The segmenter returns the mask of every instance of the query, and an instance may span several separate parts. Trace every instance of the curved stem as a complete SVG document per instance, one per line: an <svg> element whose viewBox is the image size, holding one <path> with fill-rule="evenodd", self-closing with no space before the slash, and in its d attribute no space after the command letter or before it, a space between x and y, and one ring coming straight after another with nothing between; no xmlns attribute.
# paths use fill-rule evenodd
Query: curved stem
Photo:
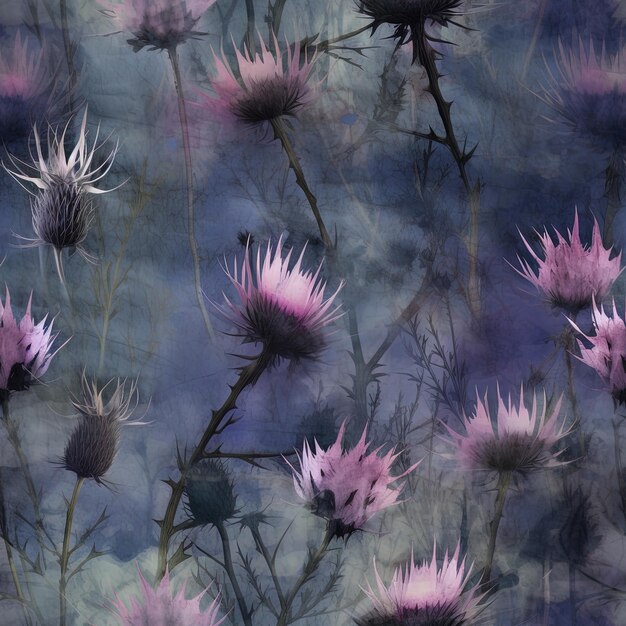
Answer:
<svg viewBox="0 0 626 626"><path fill-rule="evenodd" d="M294 171L297 183L305 195L317 223L322 241L327 250L331 251L334 247L331 238L325 225L318 206L316 197L312 192L307 183L301 166L281 119L277 118L270 121L274 132L275 138L280 141L284 151L288 158L290 168Z"/></svg>
<svg viewBox="0 0 626 626"><path fill-rule="evenodd" d="M493 561L495 553L496 543L499 526L501 521L507 493L511 477L511 472L500 472L498 480L494 516L490 526L490 534L485 564L480 583L483 588L487 587L491 581L491 576Z"/></svg>
<svg viewBox="0 0 626 626"><path fill-rule="evenodd" d="M260 356L251 363L241 369L239 377L235 384L231 386L231 391L228 397L220 408L213 412L211 419L203 434L188 460L184 461L179 468L182 473L178 481L166 480L171 489L170 496L163 519L158 521L160 528L156 582L160 582L168 569L168 554L170 541L176 531L175 526L175 518L184 490L187 471L198 461L204 457L206 448L213 436L223 428L223 422L228 414L236 408L237 401L241 393L250 385L254 385L269 364L271 359L270 355L264 351Z"/></svg>
<svg viewBox="0 0 626 626"><path fill-rule="evenodd" d="M315 45L316 50L323 52L328 51L329 47L333 45L352 38L366 31L371 29L371 25L368 24L356 30L343 34L331 39L324 40Z"/></svg>
<svg viewBox="0 0 626 626"><path fill-rule="evenodd" d="M254 540L256 549L259 551L266 563L270 572L275 590L281 609L285 608L285 598L275 565L275 556L270 555L269 551L263 539L260 531L258 525L250 524L248 527Z"/></svg>
<svg viewBox="0 0 626 626"><path fill-rule="evenodd" d="M218 523L216 526L222 542L224 561L223 565L229 578L234 591L238 606L245 626L252 626L251 613L247 606L246 602L238 582L234 569L230 544L230 540L226 529L223 523Z"/></svg>
<svg viewBox="0 0 626 626"><path fill-rule="evenodd" d="M292 622L291 610L293 603L303 587L310 579L321 563L327 551L334 534L330 524L328 524L323 538L321 543L315 552L310 554L301 574L285 598L285 601L278 618L276 626L286 626Z"/></svg>
<svg viewBox="0 0 626 626"><path fill-rule="evenodd" d="M188 234L194 269L194 284L196 296L207 332L211 341L215 338L214 332L204 300L201 284L200 259L195 233L194 195L193 182L193 173L187 114L176 47L167 49L171 63L176 89L184 155L187 195L188 223Z"/></svg>
<svg viewBox="0 0 626 626"><path fill-rule="evenodd" d="M69 561L70 549L71 532L74 514L80 490L85 479L77 476L71 499L68 504L67 510L62 550L60 557L59 601L59 622L60 626L65 626L67 622L67 602L66 597L67 573Z"/></svg>
<svg viewBox="0 0 626 626"><path fill-rule="evenodd" d="M478 249L480 198L480 183L472 184L467 173L466 164L471 158L473 151L468 152L461 148L457 139L450 113L452 103L445 100L439 81L441 77L436 66L437 54L426 37L425 23L422 25L414 35L415 55L426 72L429 85L428 90L435 102L444 129L445 135L440 142L445 144L452 156L457 166L459 174L468 197L470 221L467 248L469 265L467 291L468 307L476 318L480 312L480 287L478 273Z"/></svg>

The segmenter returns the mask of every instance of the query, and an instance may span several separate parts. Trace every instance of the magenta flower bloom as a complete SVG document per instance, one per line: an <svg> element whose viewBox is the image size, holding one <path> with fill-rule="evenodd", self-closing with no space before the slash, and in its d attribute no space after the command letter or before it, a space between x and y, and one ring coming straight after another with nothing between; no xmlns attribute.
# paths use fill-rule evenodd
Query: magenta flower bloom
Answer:
<svg viewBox="0 0 626 626"><path fill-rule="evenodd" d="M15 318L12 311L9 291L7 287L4 306L0 300L0 398L4 400L14 391L22 391L28 389L33 382L37 382L46 372L52 359L57 352L52 352L52 345L56 337L52 332L53 323L46 325L47 316L36 325L31 315L31 307L32 295L29 299L25 314L19 323Z"/></svg>
<svg viewBox="0 0 626 626"><path fill-rule="evenodd" d="M554 445L570 432L564 430L564 420L559 424L558 417L561 405L561 398L550 408L544 392L542 407L538 408L536 395L534 393L530 409L524 403L524 390L522 385L520 389L519 406L514 406L510 396L506 405L498 387L497 391L498 401L497 412L494 419L490 411L486 393L482 400L477 394L476 407L473 416L464 416L465 434L460 434L448 427L457 449L457 457L464 466L470 469L525 473L545 467L561 465L558 459L560 452L553 452Z"/></svg>
<svg viewBox="0 0 626 626"><path fill-rule="evenodd" d="M298 456L300 467L299 474L292 465L294 486L297 494L310 506L313 513L328 520L329 526L334 532L334 536L343 537L363 528L366 522L378 512L398 502L401 490L390 485L414 470L417 464L413 466L401 475L393 476L391 470L394 462L399 454L391 450L383 456L379 456L380 447L368 454L369 443L366 442L366 430L354 448L344 452L342 445L345 428L345 422L341 427L336 440L328 449L323 451L315 441L315 451L311 450L307 440L304 444L302 454Z"/></svg>
<svg viewBox="0 0 626 626"><path fill-rule="evenodd" d="M567 232L567 237L556 231L556 243L546 230L543 235L538 233L542 249L542 258L537 254L522 235L522 240L539 267L536 274L529 263L517 256L522 269L516 271L530 282L549 299L552 305L563 308L574 314L590 306L594 297L598 302L607 296L613 284L621 272L621 252L611 259L612 248L605 248L597 221L594 222L591 247L584 246L580 239L578 215L576 211L572 230Z"/></svg>
<svg viewBox="0 0 626 626"><path fill-rule="evenodd" d="M41 47L36 49L29 45L28 39L23 39L18 31L12 50L8 50L0 56L0 138L9 141L26 136L34 123L43 119L49 111L54 95L54 76L50 69L45 49Z"/></svg>
<svg viewBox="0 0 626 626"><path fill-rule="evenodd" d="M175 596L172 591L169 576L165 575L155 590L146 580L139 571L140 584L142 595L141 599L133 599L129 608L124 604L117 594L115 604L120 626L144 626L148 624L152 626L217 626L223 622L225 617L218 619L219 609L219 597L212 601L203 613L200 608L202 593L194 598L186 599L184 585Z"/></svg>
<svg viewBox="0 0 626 626"><path fill-rule="evenodd" d="M363 589L373 604L373 611L364 618L356 621L361 626L380 626L441 625L460 626L472 624L478 612L478 605L482 598L476 586L463 593L465 587L471 574L472 567L465 568L465 559L459 561L460 546L458 545L451 558L446 551L440 569L437 564L435 545L432 560L416 564L411 553L411 560L404 570L400 568L396 569L389 586L385 585L374 564L376 580L376 591L368 583L368 589Z"/></svg>
<svg viewBox="0 0 626 626"><path fill-rule="evenodd" d="M568 125L582 134L603 139L612 144L616 142L623 144L626 140L626 46L614 55L608 54L604 46L598 53L592 41L586 44L580 39L568 49L561 41L555 54L556 72L550 72L548 78L550 85L544 90L542 98L559 114Z"/></svg>
<svg viewBox="0 0 626 626"><path fill-rule="evenodd" d="M570 321L573 327L591 344L590 348L585 347L583 341L578 340L581 355L579 359L598 373L617 404L626 404L626 325L623 319L619 316L614 299L612 317L606 314L602 305L598 306L594 303L592 311L592 319L595 335L586 336L574 322Z"/></svg>
<svg viewBox="0 0 626 626"><path fill-rule="evenodd" d="M287 44L285 59L280 51L277 38L273 36L275 53L271 52L261 40L260 51L252 55L246 49L243 54L235 50L237 69L233 71L224 53L221 58L214 54L217 75L210 81L216 97L205 96L205 106L213 110L217 117L222 120L236 120L251 124L257 124L274 120L284 116L294 116L302 106L308 103L313 97L313 90L308 82L313 66L317 59L315 54L309 59L303 51L299 42L292 45Z"/></svg>
<svg viewBox="0 0 626 626"><path fill-rule="evenodd" d="M216 0L98 0L105 13L111 17L120 30L130 32L133 36L128 42L136 52L147 46L149 50L173 50L180 44L203 33L194 30L197 22L204 13Z"/></svg>
<svg viewBox="0 0 626 626"><path fill-rule="evenodd" d="M233 303L225 295L226 307L219 307L223 314L236 325L245 341L263 344L264 349L271 357L289 359L314 358L326 345L325 327L340 316L339 306L332 306L343 284L328 298L324 298L326 283L320 280L321 264L314 273L301 269L306 245L293 267L289 269L293 249L282 258L282 236L274 251L269 242L263 259L258 248L255 270L251 260L252 253L246 245L245 256L240 269L235 258L232 271L225 269L239 296L239 303Z"/></svg>

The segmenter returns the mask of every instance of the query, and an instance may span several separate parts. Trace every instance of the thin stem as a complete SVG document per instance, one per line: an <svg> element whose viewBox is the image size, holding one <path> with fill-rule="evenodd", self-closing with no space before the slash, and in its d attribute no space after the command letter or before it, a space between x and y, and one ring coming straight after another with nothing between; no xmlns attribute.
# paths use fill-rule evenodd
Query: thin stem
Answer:
<svg viewBox="0 0 626 626"><path fill-rule="evenodd" d="M478 235L480 203L480 183L472 184L467 173L466 164L471 158L472 151L468 152L461 148L457 139L450 113L452 103L445 100L439 81L441 77L436 66L437 54L427 38L425 24L422 24L414 38L418 60L426 72L429 84L428 90L435 102L445 133L442 143L446 145L456 164L468 198L470 218L468 241L467 245L469 265L467 293L468 306L473 315L478 317L480 310L480 287L478 275Z"/></svg>
<svg viewBox="0 0 626 626"><path fill-rule="evenodd" d="M26 456L22 447L17 423L13 419L10 412L10 399L7 393L2 399L2 407L5 426L7 430L8 439L15 452L19 462L21 470L25 480L27 491L33 507L37 540L41 548L41 555L45 562L45 555L44 525L43 518L40 507L40 497L33 478Z"/></svg>
<svg viewBox="0 0 626 626"><path fill-rule="evenodd" d="M485 564L480 582L484 589L490 584L493 561L495 553L496 543L499 526L501 521L507 493L511 477L511 472L505 471L499 474L497 486L497 494L495 506L494 516L490 526L490 534Z"/></svg>
<svg viewBox="0 0 626 626"><path fill-rule="evenodd" d="M236 408L237 401L241 393L250 385L254 385L269 364L271 359L270 355L264 351L260 356L247 366L241 368L239 378L231 388L231 392L221 407L213 413L210 421L203 434L188 460L182 463L180 469L181 475L178 481L169 480L165 482L172 488L163 520L159 520L160 529L156 583L160 582L165 575L169 565L170 571L173 567L168 562L168 554L170 541L175 532L175 518L184 490L187 472L194 464L205 456L206 447L213 437L222 427L223 422L228 414Z"/></svg>
<svg viewBox="0 0 626 626"><path fill-rule="evenodd" d="M521 73L520 82L524 83L528 70L531 61L541 33L543 21L548 2L548 0L540 0L534 30L524 61Z"/></svg>
<svg viewBox="0 0 626 626"><path fill-rule="evenodd" d="M315 49L318 51L324 52L328 51L329 47L333 45L352 38L366 31L371 29L371 25L368 24L360 28L345 34L338 36L334 38L322 41L315 45Z"/></svg>
<svg viewBox="0 0 626 626"><path fill-rule="evenodd" d="M237 579L234 569L230 544L230 540L226 529L223 523L218 523L216 526L222 542L224 561L223 565L229 578L234 591L235 595L245 626L252 626L251 613L248 607Z"/></svg>
<svg viewBox="0 0 626 626"><path fill-rule="evenodd" d="M565 336L563 344L563 350L567 376L568 388L568 395L572 409L573 425L577 431L579 439L580 456L583 457L586 452L586 447L581 417L579 412L578 403L574 382L572 354L571 351L575 348L574 332L569 324L564 330ZM572 322L576 323L576 316L574 313Z"/></svg>
<svg viewBox="0 0 626 626"><path fill-rule="evenodd" d="M310 579L321 563L333 538L334 534L330 524L328 524L322 541L316 551L310 554L301 574L285 598L285 603L281 610L276 626L286 626L292 622L291 610L294 602L303 587Z"/></svg>
<svg viewBox="0 0 626 626"><path fill-rule="evenodd" d="M279 139L284 151L288 158L290 168L294 171L297 183L305 195L317 223L322 241L327 250L331 251L334 247L330 236L322 218L315 195L312 192L307 183L301 166L281 119L277 118L270 121L274 132L275 138Z"/></svg>
<svg viewBox="0 0 626 626"><path fill-rule="evenodd" d="M576 567L574 563L570 560L568 564L569 584L569 592L570 614L570 626L577 626L576 592Z"/></svg>
<svg viewBox="0 0 626 626"><path fill-rule="evenodd" d="M247 20L246 45L250 55L254 55L255 49L255 15L254 0L245 0Z"/></svg>
<svg viewBox="0 0 626 626"><path fill-rule="evenodd" d="M264 542L259 529L257 525L251 523L248 527L253 537L257 549L263 557L269 569L281 609L284 609L285 605L285 597L277 573L275 565L275 559L270 554Z"/></svg>
<svg viewBox="0 0 626 626"><path fill-rule="evenodd" d="M26 600L22 590L20 582L12 552L12 548L8 539L3 532L3 537L7 558L12 579L16 592L17 599L22 605L26 605Z"/></svg>
<svg viewBox="0 0 626 626"><path fill-rule="evenodd" d="M270 17L269 24L270 38L273 33L277 36L279 32L282 19L283 10L286 4L287 0L276 0L272 6L270 3Z"/></svg>
<svg viewBox="0 0 626 626"><path fill-rule="evenodd" d="M187 193L188 225L188 233L190 250L192 255L194 270L194 283L197 300L209 338L212 342L215 337L213 329L204 300L201 284L200 259L195 233L194 196L192 159L190 146L188 120L177 51L176 47L167 49L173 72L177 95L184 157Z"/></svg>
<svg viewBox="0 0 626 626"><path fill-rule="evenodd" d="M616 148L610 159L607 167L605 171L605 195L607 199L607 206L605 214L604 223L603 238L605 246L613 246L613 229L614 221L622 206L621 193L622 179L624 176L624 164L622 150Z"/></svg>
<svg viewBox="0 0 626 626"><path fill-rule="evenodd" d="M618 486L621 503L622 513L626 518L626 481L624 474L622 463L621 454L619 435L619 431L621 423L621 418L616 415L612 421L614 436L614 452Z"/></svg>
<svg viewBox="0 0 626 626"><path fill-rule="evenodd" d="M60 0L60 11L62 34L69 79L68 86L69 93L68 94L69 109L72 113L74 109L73 97L76 81L76 73L73 61L73 45L69 33L69 25L67 5L67 0Z"/></svg>
<svg viewBox="0 0 626 626"><path fill-rule="evenodd" d="M68 504L67 510L62 550L60 557L59 602L59 613L60 617L59 622L60 626L65 626L67 622L67 601L66 597L67 573L69 561L70 549L71 532L74 514L80 490L85 479L77 476L71 499Z"/></svg>

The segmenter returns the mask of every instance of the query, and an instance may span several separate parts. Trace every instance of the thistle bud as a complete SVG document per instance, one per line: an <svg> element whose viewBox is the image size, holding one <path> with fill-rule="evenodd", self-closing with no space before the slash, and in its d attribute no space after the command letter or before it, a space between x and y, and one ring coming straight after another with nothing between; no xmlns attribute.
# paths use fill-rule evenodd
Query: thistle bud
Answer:
<svg viewBox="0 0 626 626"><path fill-rule="evenodd" d="M223 523L234 516L237 511L236 506L236 496L234 492L233 483L226 468L221 462L210 459L206 459L195 464L190 471L186 481L185 493L187 498L186 509L191 519L198 525L204 525L211 524L218 525Z"/></svg>

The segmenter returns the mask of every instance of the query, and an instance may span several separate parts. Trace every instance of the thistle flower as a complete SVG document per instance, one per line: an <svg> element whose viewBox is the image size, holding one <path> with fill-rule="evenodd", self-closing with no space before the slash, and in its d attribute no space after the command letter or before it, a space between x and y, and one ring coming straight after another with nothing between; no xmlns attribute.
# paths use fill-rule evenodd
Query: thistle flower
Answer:
<svg viewBox="0 0 626 626"><path fill-rule="evenodd" d="M561 403L560 398L551 409L548 405L544 391L542 406L538 408L536 394L533 393L530 410L524 403L524 390L522 385L520 389L519 405L514 407L510 394L507 406L497 386L498 405L495 420L489 409L486 392L482 400L477 393L477 400L474 414L470 417L464 415L465 434L460 434L448 428L457 448L457 455L462 464L468 468L504 472L518 472L523 474L540 468L561 465L558 459L559 453L551 451L555 444L569 433L558 420Z"/></svg>
<svg viewBox="0 0 626 626"><path fill-rule="evenodd" d="M612 395L616 404L626 404L626 324L619 315L613 299L613 312L612 317L606 314L602 305L598 306L594 301L592 311L592 319L595 335L586 336L575 323L569 320L573 327L578 332L591 344L590 348L585 347L583 341L577 340L581 355L578 359L596 371Z"/></svg>
<svg viewBox="0 0 626 626"><path fill-rule="evenodd" d="M108 401L104 401L104 392L113 381L107 384L100 390L96 381L89 382L83 375L82 384L82 398L73 400L73 405L80 415L79 422L72 433L66 445L62 461L63 468L75 473L78 478L93 479L100 484L104 476L109 470L117 453L121 427L128 419L136 407L138 400L136 383L132 383L127 390L125 382L116 381L115 388Z"/></svg>
<svg viewBox="0 0 626 626"><path fill-rule="evenodd" d="M7 287L4 305L0 300L0 396L2 400L7 399L11 392L27 390L33 382L37 382L47 370L52 359L58 351L52 352L52 345L57 335L52 335L53 322L46 325L47 315L36 325L31 315L32 294L29 299L25 314L18 324L12 312L9 291Z"/></svg>
<svg viewBox="0 0 626 626"><path fill-rule="evenodd" d="M328 298L324 299L325 283L319 279L321 264L314 273L301 269L306 244L294 266L289 270L292 250L283 258L282 253L283 244L281 236L275 249L268 243L263 260L259 247L256 257L256 269L252 268L251 256L247 246L240 270L236 258L232 270L225 268L226 273L236 289L241 303L235 304L225 296L226 306L220 308L223 314L236 325L241 336L248 342L262 343L265 349L272 357L290 359L314 358L326 345L324 327L340 316L339 307L333 307L334 301L343 284Z"/></svg>
<svg viewBox="0 0 626 626"><path fill-rule="evenodd" d="M414 470L417 464L398 476L391 475L391 469L398 454L391 450L383 456L378 456L379 448L367 454L370 443L366 443L366 431L364 431L359 441L353 449L343 452L342 445L345 429L345 422L341 427L336 441L325 451L315 441L315 452L310 448L308 441L304 443L302 455L298 455L300 466L300 474L292 466L294 487L297 495L307 502L314 514L326 519L337 537L343 537L363 528L364 524L378 512L398 502L401 489L391 487L392 484Z"/></svg>
<svg viewBox="0 0 626 626"><path fill-rule="evenodd" d="M209 524L218 525L223 523L234 516L236 512L236 496L234 492L233 483L224 465L218 461L211 459L205 459L195 464L190 471L185 484L185 493L187 497L186 507L191 519L198 525L204 525Z"/></svg>
<svg viewBox="0 0 626 626"><path fill-rule="evenodd" d="M132 600L128 608L116 593L114 607L118 615L119 626L143 626L147 624L151 626L218 626L224 621L225 617L218 619L220 606L220 597L215 598L209 605L206 611L202 612L200 608L202 593L194 598L185 599L185 584L174 596L168 574L164 577L155 589L146 580L139 571L141 598Z"/></svg>
<svg viewBox="0 0 626 626"><path fill-rule="evenodd" d="M0 55L0 137L5 141L10 141L27 135L33 123L44 118L52 101L54 93L54 78L50 71L47 56L43 47L36 50L29 46L28 39L23 39L18 31L11 51L6 48Z"/></svg>
<svg viewBox="0 0 626 626"><path fill-rule="evenodd" d="M286 59L281 54L277 38L273 36L275 53L270 52L263 41L260 42L260 51L253 55L246 49L243 54L235 50L237 66L236 72L232 68L223 52L221 58L214 54L217 75L210 81L216 97L205 96L205 105L214 111L220 120L235 120L254 125L275 120L284 116L293 116L313 98L313 90L308 82L313 67L318 57L315 53L310 59L302 51L300 42L291 45L287 42Z"/></svg>
<svg viewBox="0 0 626 626"><path fill-rule="evenodd" d="M150 50L172 50L189 39L196 38L203 33L196 31L195 27L204 12L217 0L98 0L105 14L112 18L120 30L130 32L133 36L128 42L136 53L146 46Z"/></svg>
<svg viewBox="0 0 626 626"><path fill-rule="evenodd" d="M435 544L432 560L416 564L411 553L411 561L404 569L400 568L396 569L389 586L385 585L374 564L377 590L368 585L368 589L364 590L374 607L371 613L356 622L361 626L460 626L472 624L478 612L477 606L482 598L476 586L463 593L470 576L472 567L466 569L464 560L459 559L460 546L458 544L451 558L446 552L440 568L438 569Z"/></svg>
<svg viewBox="0 0 626 626"><path fill-rule="evenodd" d="M621 252L611 259L612 247L604 248L598 222L594 219L591 247L584 246L580 239L578 215L576 210L572 231L567 230L567 237L556 231L556 243L546 230L539 236L542 249L542 258L538 256L523 235L522 240L538 266L537 274L528 262L517 256L522 269L516 271L534 285L537 289L545 294L553 306L560 307L574 314L590 306L594 297L599 301L607 296L613 284L621 272Z"/></svg>
<svg viewBox="0 0 626 626"><path fill-rule="evenodd" d="M3 164L7 172L32 195L37 195L23 185L22 181L33 185L41 192L50 191L62 183L69 187L76 186L86 193L102 194L112 190L101 190L95 186L111 169L118 147L118 143L98 166L93 166L95 153L102 146L98 142L100 128L98 126L91 148L87 142L87 110L85 110L82 119L77 142L67 157L65 146L66 135L71 121L70 119L61 132L59 128L54 129L50 127L47 134L47 158L43 154L40 135L35 124L33 131L36 149L36 156L31 153L32 165L12 155L8 155L14 170Z"/></svg>
<svg viewBox="0 0 626 626"><path fill-rule="evenodd" d="M556 71L548 73L548 84L540 97L558 113L568 125L581 134L604 139L613 144L623 145L626 140L626 46L614 55L607 53L605 46L598 52L592 41L586 46L580 38L577 43L568 48L560 40L555 56Z"/></svg>
<svg viewBox="0 0 626 626"><path fill-rule="evenodd" d="M382 24L390 24L394 29L393 38L397 40L397 48L409 42L413 43L413 63L419 57L418 44L420 38L425 36L426 27L427 23L434 23L446 27L450 24L456 24L455 20L463 14L463 8L464 0L358 0L357 5L359 12L372 19L371 27L373 34Z"/></svg>

